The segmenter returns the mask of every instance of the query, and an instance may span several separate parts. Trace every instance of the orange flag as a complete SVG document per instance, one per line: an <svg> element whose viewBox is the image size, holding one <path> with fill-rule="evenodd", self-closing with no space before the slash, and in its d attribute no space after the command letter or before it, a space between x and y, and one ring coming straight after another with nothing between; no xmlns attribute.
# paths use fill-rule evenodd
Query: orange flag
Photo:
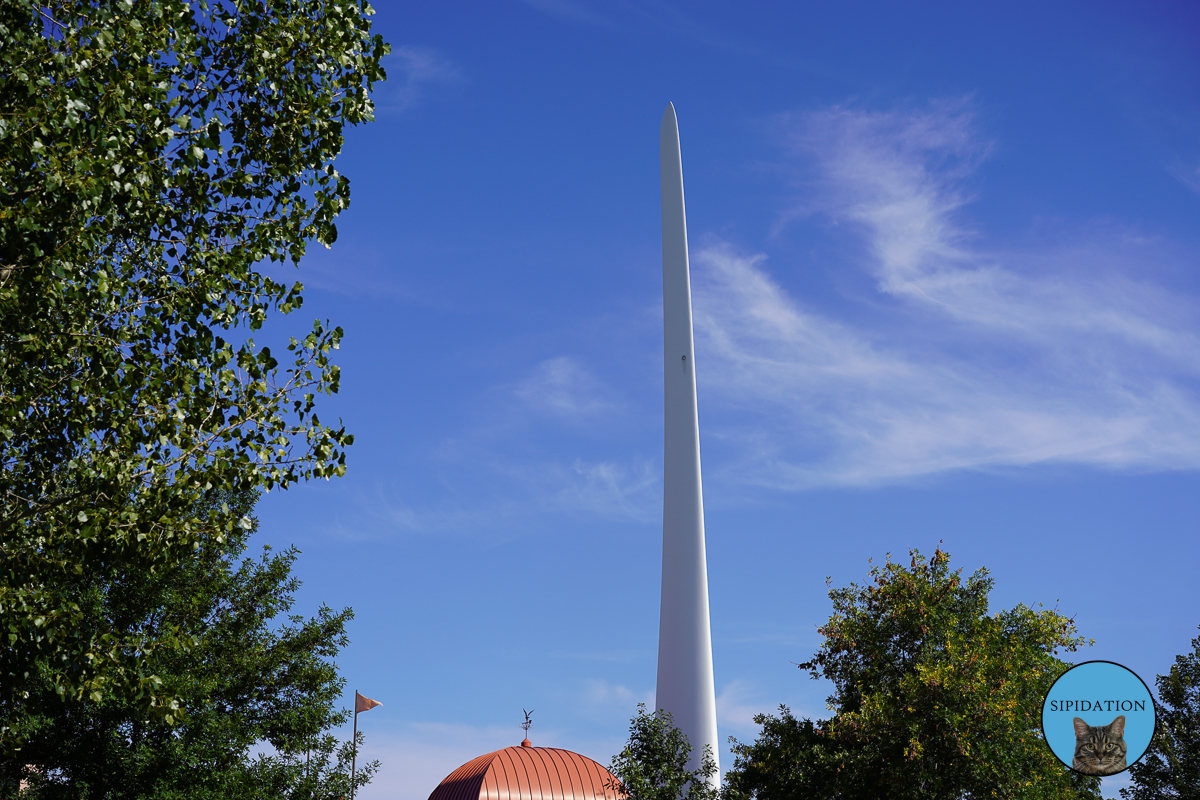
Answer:
<svg viewBox="0 0 1200 800"><path fill-rule="evenodd" d="M360 713L381 705L381 703L375 700L366 697L356 692L355 714Z"/></svg>

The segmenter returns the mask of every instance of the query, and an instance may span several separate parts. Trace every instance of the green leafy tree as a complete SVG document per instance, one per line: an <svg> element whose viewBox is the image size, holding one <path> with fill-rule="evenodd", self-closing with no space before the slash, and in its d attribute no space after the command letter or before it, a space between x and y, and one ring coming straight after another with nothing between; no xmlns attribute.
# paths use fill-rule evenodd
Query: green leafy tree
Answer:
<svg viewBox="0 0 1200 800"><path fill-rule="evenodd" d="M333 659L348 642L344 625L353 616L349 608L336 613L324 605L309 619L289 613L299 582L290 572L298 551L272 552L267 547L258 559L242 558L258 522L249 515L254 493L215 495L208 503L242 522L224 542L209 541L184 567L148 576L131 574L92 581L84 611L91 627L134 632L153 640L167 627L193 640L187 649L157 648L147 658L167 690L185 699L178 724L148 717L137 702L119 695L58 698L54 678L44 667L29 689L44 696L8 721L25 742L18 758L1 767L10 791L21 778L31 783L25 796L32 799L85 798L331 798L350 794L351 742L340 742L330 731L350 720L348 712L334 708L344 688ZM366 784L377 765L373 761L359 771L356 784ZM254 755L266 746L271 755Z"/></svg>
<svg viewBox="0 0 1200 800"><path fill-rule="evenodd" d="M1158 718L1156 734L1142 760L1131 767L1132 786L1120 790L1122 797L1131 800L1200 800L1200 635L1191 641L1193 652L1177 656L1167 675L1158 676L1156 682L1159 696L1156 708Z"/></svg>
<svg viewBox="0 0 1200 800"><path fill-rule="evenodd" d="M699 767L690 771L688 767L693 749L684 733L675 726L672 715L663 710L648 714L644 704L639 704L637 712L631 721L629 738L625 746L611 761L609 771L620 783L613 787L621 796L636 800L716 800L719 791L711 784L717 778L718 768L710 747L706 745Z"/></svg>
<svg viewBox="0 0 1200 800"><path fill-rule="evenodd" d="M785 786L817 787L810 796L853 798L1048 798L1099 797L1098 780L1069 773L1041 740L1039 719L1042 699L1055 678L1069 666L1055 656L1058 650L1075 651L1082 643L1071 620L1051 610L1033 610L1023 605L990 615L987 597L994 583L983 568L967 579L949 567L950 555L938 549L929 560L914 550L908 567L891 561L871 569L871 584L830 590L834 614L819 630L825 639L815 658L799 666L834 683L834 694L827 699L834 717L815 724L790 718L765 719L765 739L740 749L731 784L742 787L742 797L780 797ZM766 758L776 746L812 759L812 764L795 765L787 757ZM784 773L767 776L773 765Z"/></svg>
<svg viewBox="0 0 1200 800"><path fill-rule="evenodd" d="M282 284L258 271L264 261L298 261L311 240L327 246L336 239L335 218L349 203L349 183L333 167L346 128L372 119L371 86L385 76L380 64L389 47L370 33L371 7L363 0L0 0L0 637L0 707L28 701L25 684L46 666L59 695L97 699L114 690L167 720L177 716L178 704L147 665L154 648L187 646L170 627L157 630L158 638L86 625L91 575L152 574L174 567L231 532L220 514L195 515L200 500L213 491L284 487L303 479L341 475L350 434L317 418L315 398L338 390L339 370L329 359L343 332L321 323L291 340L283 360L248 337L270 317L300 308L302 286ZM19 746L11 731L0 729L0 752Z"/></svg>
<svg viewBox="0 0 1200 800"><path fill-rule="evenodd" d="M796 800L800 798L820 798L836 796L835 791L848 798L854 794L846 791L846 777L838 774L845 761L840 755L837 745L813 721L794 717L789 708L781 704L779 717L758 713L753 721L762 728L754 743L742 743L731 737L731 749L735 762L726 773L722 796L724 800Z"/></svg>

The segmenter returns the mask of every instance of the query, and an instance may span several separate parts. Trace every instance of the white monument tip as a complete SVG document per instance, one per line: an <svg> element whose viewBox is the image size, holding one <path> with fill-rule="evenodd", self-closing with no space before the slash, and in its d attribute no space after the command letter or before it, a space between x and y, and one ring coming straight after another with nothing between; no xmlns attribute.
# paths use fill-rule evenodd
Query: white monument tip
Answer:
<svg viewBox="0 0 1200 800"><path fill-rule="evenodd" d="M673 134L676 140L678 139L678 126L676 112L673 103L669 102L664 112L661 127L661 135L665 137L669 134Z"/></svg>

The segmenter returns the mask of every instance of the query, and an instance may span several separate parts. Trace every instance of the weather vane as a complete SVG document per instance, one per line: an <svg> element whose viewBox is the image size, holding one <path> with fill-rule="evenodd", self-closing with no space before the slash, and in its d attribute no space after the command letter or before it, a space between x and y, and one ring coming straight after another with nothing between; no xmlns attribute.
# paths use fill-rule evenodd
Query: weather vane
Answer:
<svg viewBox="0 0 1200 800"><path fill-rule="evenodd" d="M534 711L533 709L527 711L523 709L525 720L520 726L524 731L527 739L528 735L528 731L533 725L531 716Z"/></svg>

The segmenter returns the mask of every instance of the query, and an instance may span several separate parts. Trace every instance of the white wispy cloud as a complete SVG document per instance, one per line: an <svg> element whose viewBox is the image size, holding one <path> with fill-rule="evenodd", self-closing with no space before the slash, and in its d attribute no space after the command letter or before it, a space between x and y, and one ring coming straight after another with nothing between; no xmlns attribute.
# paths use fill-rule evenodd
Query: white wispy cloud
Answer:
<svg viewBox="0 0 1200 800"><path fill-rule="evenodd" d="M378 759L382 765L374 779L355 796L364 800L425 800L445 777L460 766L481 755L518 744L524 735L518 725L498 726L479 726L400 720L381 731L377 728L366 736L365 746L359 753L360 761ZM588 726L589 733L582 736L576 729L558 728L539 722L528 735L536 746L558 747L572 750L607 765L612 755L621 748L631 710L644 693L628 693L622 686L610 686L600 683L586 688L585 692L599 691L600 696L595 700L619 708L605 724ZM551 714L538 714L538 720Z"/></svg>
<svg viewBox="0 0 1200 800"><path fill-rule="evenodd" d="M376 90L375 99L377 110L384 112L403 112L414 106L433 86L459 83L463 77L462 69L457 63L434 48L413 45L395 46L385 62L385 68L388 72L388 80Z"/></svg>
<svg viewBox="0 0 1200 800"><path fill-rule="evenodd" d="M872 484L951 470L1067 462L1122 469L1189 469L1200 467L1200 326L1193 300L1142 278L1163 254L1151 238L1131 237L1121 230L1091 231L1091 242L1064 241L1039 250L978 245L984 238L963 221L971 195L962 185L990 147L977 133L966 104L946 104L923 111L886 113L834 108L793 121L795 149L816 166L816 201L808 205L860 234L878 294L866 299L872 313L843 318L818 312L787 292L760 255L747 255L719 242L700 251L695 259L700 378L727 412L709 434L733 445L740 455L725 477L786 489L835 484Z"/></svg>
<svg viewBox="0 0 1200 800"><path fill-rule="evenodd" d="M577 421L596 416L617 406L610 393L593 375L574 358L567 356L560 356L542 361L533 373L518 384L514 393L519 399L540 411L544 410L565 418Z"/></svg>
<svg viewBox="0 0 1200 800"><path fill-rule="evenodd" d="M648 709L654 707L654 691L650 689L634 690L622 684L615 684L603 679L586 679L584 683L584 704L589 707L600 708L607 712L613 712L626 719L632 715L639 703L645 704Z"/></svg>
<svg viewBox="0 0 1200 800"><path fill-rule="evenodd" d="M754 715L774 710L761 701L753 687L743 679L735 679L724 687L716 698L716 707L718 722L722 730L729 729L740 735L756 731L757 727L753 720Z"/></svg>
<svg viewBox="0 0 1200 800"><path fill-rule="evenodd" d="M399 798L403 800L423 800L449 774L463 764L480 755L513 745L519 731L513 727L478 727L456 724L414 722L405 724L393 733L374 732L366 738L366 743L359 757L365 761L379 759L382 767L371 783L355 795L363 800L377 800Z"/></svg>
<svg viewBox="0 0 1200 800"><path fill-rule="evenodd" d="M573 661L590 662L631 662L647 656L646 652L637 650L619 649L602 649L604 650L574 651L559 650L548 653L549 657Z"/></svg>
<svg viewBox="0 0 1200 800"><path fill-rule="evenodd" d="M517 725L473 725L406 720L397 720L389 724L378 723L368 735L359 759L366 761L378 759L382 766L370 784L357 795L364 800L395 798L402 800L423 800L451 772L477 756L517 744L523 735ZM654 689L633 687L603 679L585 679L573 684L561 707L543 710L539 718L574 720L576 724L565 728L540 723L529 735L536 746L561 747L576 751L606 766L625 743L629 722L640 702L650 709L654 708ZM745 681L735 680L721 688L716 701L721 742L730 733L749 741L759 732L752 716L761 712L778 713L778 708L759 701L757 692ZM802 709L793 709L799 716L819 717ZM726 770L732 763L727 753L722 758ZM580 719L589 721L584 727L577 724Z"/></svg>
<svg viewBox="0 0 1200 800"><path fill-rule="evenodd" d="M571 465L538 456L526 459L498 454L486 449L491 443L470 443L472 455L459 453L464 462L447 466L457 484L479 484L478 475L483 473L494 490L486 494L443 496L430 500L420 500L401 490L377 484L368 495L364 493L352 504L356 513L339 522L334 532L347 539L366 541L400 535L447 535L505 537L527 530L532 523L562 525L564 521L597 520L620 523L652 523L662 515L659 473L652 462L634 458L624 462L575 460Z"/></svg>
<svg viewBox="0 0 1200 800"><path fill-rule="evenodd" d="M414 290L410 282L398 276L394 265L375 248L366 248L347 242L334 244L331 250L315 247L309 248L298 269L289 263L268 262L259 266L262 272L279 281L289 284L298 280L303 284L306 294L315 290L349 297L402 303L407 306L423 307L444 310L453 308L452 303L431 293Z"/></svg>
<svg viewBox="0 0 1200 800"><path fill-rule="evenodd" d="M1064 249L1051 253L993 253L971 247L974 234L955 215L971 198L956 185L991 148L972 135L972 114L955 104L933 111L907 114L866 113L837 109L813 115L797 143L817 156L832 201L831 216L859 224L865 233L881 290L925 306L928 311L1001 334L1030 338L1042 344L1067 332L1097 334L1178 356L1179 335L1155 318L1161 306L1168 304L1165 294L1151 286L1136 284L1123 271L1138 264L1095 264L1080 270L1079 256L1094 258L1100 253L1074 253Z"/></svg>
<svg viewBox="0 0 1200 800"><path fill-rule="evenodd" d="M613 23L583 3L576 0L522 0L525 4L539 11L568 22L591 25L608 28L614 27Z"/></svg>
<svg viewBox="0 0 1200 800"><path fill-rule="evenodd" d="M1191 190L1200 194L1200 163L1193 166L1185 164L1182 160L1176 160L1170 170L1172 175Z"/></svg>
<svg viewBox="0 0 1200 800"><path fill-rule="evenodd" d="M571 469L574 475L556 494L551 506L604 517L651 523L661 515L658 468L648 460L636 459L624 463L614 462L587 463L578 458Z"/></svg>
<svg viewBox="0 0 1200 800"><path fill-rule="evenodd" d="M543 360L512 379L479 389L471 415L423 455L422 488L378 482L358 490L348 515L336 525L335 533L351 540L374 540L399 535L453 535L507 538L540 526L599 522L620 525L653 523L661 518L661 467L658 460L612 446L614 431L628 424L620 413L628 404L577 357L562 355Z"/></svg>
<svg viewBox="0 0 1200 800"><path fill-rule="evenodd" d="M435 457L450 470L485 473L494 493L469 504L456 503L450 513L434 508L422 513L403 503L392 518L404 528L434 532L487 528L520 527L535 518L588 518L627 522L651 522L661 514L659 469L650 459L632 454L611 458L595 457L591 437L607 437L624 405L613 390L575 357L563 355L543 360L521 379L493 387L485 393L487 406L476 423L442 442ZM540 437L549 437L550 450L528 443Z"/></svg>

